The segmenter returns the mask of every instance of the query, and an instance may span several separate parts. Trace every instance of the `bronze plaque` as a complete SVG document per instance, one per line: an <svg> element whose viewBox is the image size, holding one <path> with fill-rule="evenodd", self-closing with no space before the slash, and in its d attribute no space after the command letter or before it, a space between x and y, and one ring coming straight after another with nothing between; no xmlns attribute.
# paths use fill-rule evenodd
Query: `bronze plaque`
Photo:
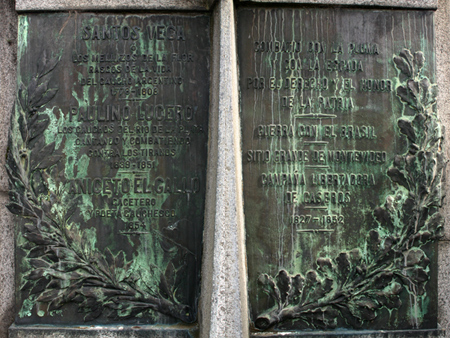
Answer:
<svg viewBox="0 0 450 338"><path fill-rule="evenodd" d="M250 305L252 324L257 329L293 330L346 328L381 329L435 328L437 315L436 242L442 228L443 219L438 210L442 199L440 187L444 163L441 148L442 135L435 111L436 97L433 16L431 11L374 10L326 8L265 8L243 7L238 11L238 49L240 72L244 194Z"/></svg>
<svg viewBox="0 0 450 338"><path fill-rule="evenodd" d="M199 289L205 195L206 154L209 96L209 17L203 14L181 15L124 15L77 13L22 15L19 20L18 93L12 120L8 165L11 188L9 209L18 216L17 237L17 324L26 324L132 323L141 324L191 322L196 320Z"/></svg>

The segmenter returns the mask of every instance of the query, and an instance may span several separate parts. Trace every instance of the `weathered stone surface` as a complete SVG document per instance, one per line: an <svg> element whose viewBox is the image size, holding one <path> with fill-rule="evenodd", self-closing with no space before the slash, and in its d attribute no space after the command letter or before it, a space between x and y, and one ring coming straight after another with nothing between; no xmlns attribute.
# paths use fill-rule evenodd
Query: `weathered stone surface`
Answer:
<svg viewBox="0 0 450 338"><path fill-rule="evenodd" d="M5 206L8 202L9 196L5 193L0 191L0 300L0 338L7 338L8 328L14 320L14 248L14 240L13 217Z"/></svg>
<svg viewBox="0 0 450 338"><path fill-rule="evenodd" d="M445 338L445 331L441 329L435 329L433 330L410 330L388 331L372 331L368 330L363 332L350 330L348 331L332 332L328 331L316 332L298 332L292 333L286 332L278 334L276 333L255 333L251 334L250 338L279 338L283 337L290 338L304 338L308 337L319 338L433 338Z"/></svg>
<svg viewBox="0 0 450 338"><path fill-rule="evenodd" d="M450 117L448 113L450 105L450 5L450 1L446 0L440 0L438 6L435 17L436 27L436 44L437 82L439 85L439 91L437 105L439 114L442 122L446 129L446 145L449 145L448 140L450 128ZM450 200L450 175L450 168L447 164L446 177L444 188L447 197L444 200L443 209L446 221L444 227L444 237L439 244L439 251L438 302L438 322L448 333L450 329L450 300L448 296L450 293ZM450 150L447 146L445 150L448 158L450 158Z"/></svg>
<svg viewBox="0 0 450 338"><path fill-rule="evenodd" d="M212 71L211 120L210 124L208 184L206 218L204 262L202 273L202 292L200 328L202 337L248 337L247 297L245 288L246 282L242 205L241 166L239 158L240 151L238 94L237 89L237 66L236 57L233 0L219 0L214 12L214 29Z"/></svg>
<svg viewBox="0 0 450 338"><path fill-rule="evenodd" d="M450 298L448 297L450 288L450 241L441 241L439 244L439 263L438 286L438 300L439 304L438 313L438 320L443 329L444 329L448 332L450 328Z"/></svg>
<svg viewBox="0 0 450 338"><path fill-rule="evenodd" d="M438 0L239 0L240 2L247 3L253 2L256 3L264 3L281 4L286 3L305 4L335 5L344 5L367 6L378 6L393 7L416 8L422 8L433 9L437 8Z"/></svg>
<svg viewBox="0 0 450 338"><path fill-rule="evenodd" d="M448 113L450 105L450 34L448 33L450 29L450 1L444 0L439 1L439 7L436 13L436 56L437 70L436 75L439 88L437 106L440 117L443 124L446 128L446 136L448 136L450 131L450 116ZM450 175L450 166L447 166L447 172L445 185L445 189L447 197L444 200L444 213L446 221L444 228L444 236L443 240L450 240ZM450 150L447 146L445 150L448 158L450 158ZM449 144L448 137L447 138L446 144Z"/></svg>
<svg viewBox="0 0 450 338"><path fill-rule="evenodd" d="M87 0L31 0L16 0L16 11L48 11L71 10L144 10L204 10L210 7L212 0L148 0L122 1L106 0L108 1L96 0L91 1Z"/></svg>
<svg viewBox="0 0 450 338"><path fill-rule="evenodd" d="M7 130L9 127L11 112L14 104L15 90L16 66L17 34L17 15L14 9L14 1L10 0L0 0L0 11L2 19L0 21L0 30L2 33L0 37L0 55L2 55L0 62L0 300L0 338L7 338L8 332L8 328L14 320L14 236L13 217L5 207L8 202L8 181L4 165L7 142Z"/></svg>
<svg viewBox="0 0 450 338"><path fill-rule="evenodd" d="M49 327L41 326L23 326L12 325L9 331L9 338L142 338L146 337L163 338L192 338L196 337L198 329L196 326L190 327L182 327L144 326L124 326L108 327L100 326L102 327L90 326L73 328L69 327L63 327L53 326Z"/></svg>
<svg viewBox="0 0 450 338"><path fill-rule="evenodd" d="M5 155L7 144L7 137L9 126L11 113L14 103L15 92L17 45L17 15L14 10L14 3L10 0L0 0L0 13L2 13L2 20L0 20L0 29L2 33L0 41L0 55L2 55L0 70L0 153ZM8 192L8 180L5 168L5 156L0 156L0 191Z"/></svg>
<svg viewBox="0 0 450 338"><path fill-rule="evenodd" d="M45 10L49 11L56 10L98 10L111 9L115 10L136 9L158 9L162 10L166 9L175 10L194 10L211 9L218 0L140 0L131 2L121 1L109 1L101 2L98 0L90 1L84 0L80 1L72 0L51 0L47 1L23 0L17 0L15 8L19 11L26 11ZM421 8L436 9L438 0L239 0L240 2L271 3L280 4L284 3L307 4L344 5L369 6L401 7L408 8Z"/></svg>

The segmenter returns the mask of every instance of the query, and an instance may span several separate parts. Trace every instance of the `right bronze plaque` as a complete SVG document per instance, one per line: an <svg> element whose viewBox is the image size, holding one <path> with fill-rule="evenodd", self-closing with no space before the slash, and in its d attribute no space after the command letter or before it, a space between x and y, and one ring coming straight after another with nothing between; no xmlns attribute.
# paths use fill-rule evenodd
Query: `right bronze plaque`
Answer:
<svg viewBox="0 0 450 338"><path fill-rule="evenodd" d="M238 36L243 154L244 206L247 238L248 282L252 324L256 329L293 330L353 329L376 330L430 329L437 327L437 259L436 240L441 233L443 218L438 211L442 201L441 185L444 163L441 146L442 133L436 114L436 99L433 13L429 11L373 10L338 8L265 8L243 7L239 9Z"/></svg>

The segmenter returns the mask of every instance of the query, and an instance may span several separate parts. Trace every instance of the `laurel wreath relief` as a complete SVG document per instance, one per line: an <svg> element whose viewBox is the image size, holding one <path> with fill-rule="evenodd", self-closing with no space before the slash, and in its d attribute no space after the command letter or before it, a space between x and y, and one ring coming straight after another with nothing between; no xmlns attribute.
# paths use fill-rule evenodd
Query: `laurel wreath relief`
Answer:
<svg viewBox="0 0 450 338"><path fill-rule="evenodd" d="M318 258L314 267L304 275L299 273L291 274L284 269L279 271L276 276L260 275L258 281L273 300L274 306L256 318L255 327L262 330L285 321L299 320L312 328L333 329L337 324L337 318L342 317L348 325L357 328L374 319L381 308L396 309L402 305L400 294L406 288L417 314L411 326L417 328L421 325L421 312L419 308L426 295L425 287L429 279L430 260L422 249L424 245L440 238L443 226L443 217L439 211L442 202L441 183L446 162L442 151L443 131L435 111L437 87L421 74L425 59L421 50L413 54L406 48L393 58L402 85L397 87L397 95L403 104L414 110L414 116L403 116L398 121L398 128L407 139L409 149L405 154L395 156L392 167L386 172L395 186L395 193L387 197L383 206L376 208L373 213L379 228L370 231L365 246L342 252L336 258Z"/></svg>
<svg viewBox="0 0 450 338"><path fill-rule="evenodd" d="M334 328L340 315L349 325L358 328L365 322L373 320L381 308L395 309L401 306L400 293L406 288L417 307L426 295L425 286L429 278L430 260L421 248L441 236L443 218L439 211L442 202L441 185L445 163L442 149L443 131L435 113L436 87L421 73L425 60L422 52L412 53L405 48L394 60L395 65L405 79L397 89L397 95L403 104L414 110L414 116L404 116L398 120L398 128L407 139L409 146L407 153L396 156L387 174L397 187L395 193L387 197L384 205L373 210L379 228L370 231L365 247L342 252L336 258L318 258L315 267L304 275L280 270L276 276L260 275L259 282L274 300L274 307L256 318L255 327L263 329L287 320L301 320L314 328ZM49 88L49 75L58 64L59 58L48 58L44 56L38 64L37 72L27 86L21 83L12 118L6 167L10 185L10 202L7 209L24 220L21 248L27 252L26 259L29 269L23 277L22 290L29 290L29 301L35 304L39 315L59 309L69 303L75 303L85 315L85 321L94 320L105 313L112 319L132 318L149 311L156 311L190 323L196 318L191 308L178 302L175 296L175 288L181 281L179 272L172 262L160 273L158 285L147 285L135 271L129 269L131 264L122 251L114 255L108 248L103 252L96 248L92 231L82 230L70 220L77 207L77 199L68 200L61 192L63 181L62 148L56 148L55 141L46 145L44 133L50 122L49 115L41 110L57 94L57 88ZM413 325L420 328L420 317Z"/></svg>
<svg viewBox="0 0 450 338"><path fill-rule="evenodd" d="M47 57L45 53L38 61L36 74L26 86L21 82L12 116L6 168L10 186L10 202L7 207L14 214L22 218L23 229L19 231L17 241L19 248L27 253L23 264L29 268L22 276L21 290L29 295L22 307L33 305L39 316L48 315L70 303L75 304L80 312L84 313L84 321L94 320L102 315L115 320L139 317L145 314L151 315L156 311L188 323L195 321L195 312L187 305L179 303L176 298L177 287L182 283L183 267L177 267L170 261L164 272L154 265L147 268L160 283L149 284L136 269L130 269L132 262L127 260L122 250L115 254L108 249L102 252L95 245L95 229L80 229L79 225L72 222L71 218L78 206L79 200L68 197L64 192L64 167L62 145L57 149L55 142L45 143L44 132L50 124L49 114L42 108L54 98L58 89L49 87L50 75L59 62L59 57Z"/></svg>

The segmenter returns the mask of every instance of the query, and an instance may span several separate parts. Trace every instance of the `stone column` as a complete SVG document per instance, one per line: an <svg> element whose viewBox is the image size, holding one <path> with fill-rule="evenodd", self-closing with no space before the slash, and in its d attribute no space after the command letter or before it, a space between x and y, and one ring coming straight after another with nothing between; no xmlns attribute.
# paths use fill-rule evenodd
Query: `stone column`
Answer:
<svg viewBox="0 0 450 338"><path fill-rule="evenodd" d="M237 64L235 38L235 22L233 0L220 0L214 9L213 16L213 41L212 82L210 126L208 190L204 245L204 255L200 330L202 337L248 337L248 330L244 237L242 199L242 181L238 95Z"/></svg>
<svg viewBox="0 0 450 338"><path fill-rule="evenodd" d="M16 86L15 84L16 74L17 30L17 14L14 9L14 1L10 0L0 0L0 7L1 18L0 23L0 31L2 32L0 40L0 53L1 57L0 68L0 148L0 249L0 338L7 338L8 329L14 320L14 234L13 217L5 207L9 200L8 193L8 177L5 170L5 155L7 147L7 138L11 113L14 103Z"/></svg>

